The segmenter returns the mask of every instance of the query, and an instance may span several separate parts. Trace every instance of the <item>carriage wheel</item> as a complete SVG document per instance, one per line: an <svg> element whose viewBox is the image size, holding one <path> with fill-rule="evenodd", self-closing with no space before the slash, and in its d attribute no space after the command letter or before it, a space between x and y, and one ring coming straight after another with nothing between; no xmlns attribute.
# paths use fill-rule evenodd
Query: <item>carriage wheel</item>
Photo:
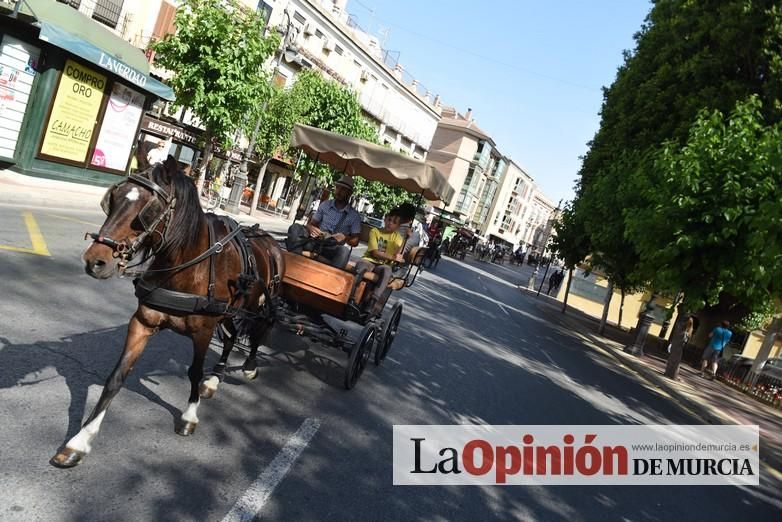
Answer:
<svg viewBox="0 0 782 522"><path fill-rule="evenodd" d="M375 352L375 364L379 366L386 357L390 349L396 335L401 317L403 306L403 301L398 301L393 307L388 319L385 324Z"/></svg>
<svg viewBox="0 0 782 522"><path fill-rule="evenodd" d="M353 388L366 367L373 346L375 342L376 334L375 325L369 324L364 327L358 340L351 349L349 358L345 372L344 387L349 390Z"/></svg>

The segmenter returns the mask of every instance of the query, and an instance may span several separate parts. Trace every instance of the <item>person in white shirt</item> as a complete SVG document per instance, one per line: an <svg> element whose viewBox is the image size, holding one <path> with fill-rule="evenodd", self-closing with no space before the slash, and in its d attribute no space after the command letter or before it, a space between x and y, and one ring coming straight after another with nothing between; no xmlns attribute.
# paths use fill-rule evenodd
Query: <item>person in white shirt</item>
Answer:
<svg viewBox="0 0 782 522"><path fill-rule="evenodd" d="M167 155L165 148L166 141L160 140L155 148L151 149L147 154L147 160L150 166L154 165L157 163L162 163L166 159Z"/></svg>

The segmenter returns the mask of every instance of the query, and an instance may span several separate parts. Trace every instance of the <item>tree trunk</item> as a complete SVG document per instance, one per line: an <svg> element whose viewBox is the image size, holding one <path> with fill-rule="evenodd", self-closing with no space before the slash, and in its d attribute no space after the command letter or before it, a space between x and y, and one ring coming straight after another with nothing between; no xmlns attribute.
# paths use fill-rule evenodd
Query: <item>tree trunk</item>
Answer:
<svg viewBox="0 0 782 522"><path fill-rule="evenodd" d="M565 313L567 309L567 305L569 294L571 283L573 276L573 269L569 267L568 275L568 279L566 287L566 291L563 302L562 313Z"/></svg>
<svg viewBox="0 0 782 522"><path fill-rule="evenodd" d="M619 290L621 291L620 304L618 314L618 325L621 331L622 324L623 308L623 307L625 299L625 292L623 288Z"/></svg>
<svg viewBox="0 0 782 522"><path fill-rule="evenodd" d="M196 184L197 191L200 198L202 192L206 174L210 160L211 161L213 153L212 141L213 135L207 128L205 136L205 144L204 155Z"/></svg>
<svg viewBox="0 0 782 522"><path fill-rule="evenodd" d="M754 360L750 370L744 378L745 382L752 386L756 381L760 371L760 366L767 360L770 353L782 328L782 318L776 317L772 322L767 331L761 346Z"/></svg>
<svg viewBox="0 0 782 522"><path fill-rule="evenodd" d="M255 189L250 207L249 214L250 216L254 216L257 209L257 206L260 195L262 182L269 162L271 158L266 158L263 162L259 171L258 177L256 183Z"/></svg>
<svg viewBox="0 0 782 522"><path fill-rule="evenodd" d="M675 322L670 336L671 348L666 367L665 376L671 379L677 379L680 365L682 359L684 346L684 329L687 319L687 315L682 302L677 306L677 318Z"/></svg>
<svg viewBox="0 0 782 522"><path fill-rule="evenodd" d="M614 285L613 281L609 279L608 284L606 296L604 302L603 312L598 330L598 334L603 335L605 331L610 304L613 294L613 289Z"/></svg>

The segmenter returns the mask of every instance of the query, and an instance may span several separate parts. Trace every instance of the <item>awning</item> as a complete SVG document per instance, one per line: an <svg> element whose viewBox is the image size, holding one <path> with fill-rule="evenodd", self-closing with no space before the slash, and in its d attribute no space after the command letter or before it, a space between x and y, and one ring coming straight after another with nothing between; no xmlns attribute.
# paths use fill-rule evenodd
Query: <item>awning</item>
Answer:
<svg viewBox="0 0 782 522"><path fill-rule="evenodd" d="M295 124L290 146L300 148L310 157L333 167L350 175L357 175L371 181L377 181L390 186L400 187L414 194L421 194L429 200L438 200L449 203L455 192L446 179L438 170L422 161L416 160L384 147L361 140L301 124Z"/></svg>
<svg viewBox="0 0 782 522"><path fill-rule="evenodd" d="M66 50L91 62L121 77L130 83L167 101L174 101L174 94L170 87L150 76L149 64L143 52L73 8L53 0L25 0L20 11L33 15L36 20L35 24L40 28L39 39L48 43Z"/></svg>

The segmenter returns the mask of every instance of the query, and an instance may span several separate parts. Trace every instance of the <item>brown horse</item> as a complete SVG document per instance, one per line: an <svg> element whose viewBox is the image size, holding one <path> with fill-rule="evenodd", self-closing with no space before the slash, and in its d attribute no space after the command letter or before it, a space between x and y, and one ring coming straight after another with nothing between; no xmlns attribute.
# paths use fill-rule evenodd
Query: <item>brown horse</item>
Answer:
<svg viewBox="0 0 782 522"><path fill-rule="evenodd" d="M283 258L278 245L270 236L252 229L234 228L235 222L202 212L196 190L191 181L178 171L175 160L171 156L162 164L157 164L141 174L133 174L108 190L102 204L107 217L99 233L90 235L94 240L83 256L86 273L102 280L126 271L128 261L142 256L152 262L135 283L139 304L130 320L123 352L107 381L97 404L80 431L50 460L57 467L74 467L88 454L109 405L143 351L150 337L160 330L168 328L192 339L194 351L188 374L191 387L187 406L176 429L177 433L184 436L192 434L198 422L199 389L206 355L214 329L219 322L228 333L220 362L215 368L215 375L201 386L201 396L212 397L221 377L237 332L249 336L252 348L243 368L250 379L256 375L255 356L258 347L272 331L274 300L284 271Z"/></svg>

